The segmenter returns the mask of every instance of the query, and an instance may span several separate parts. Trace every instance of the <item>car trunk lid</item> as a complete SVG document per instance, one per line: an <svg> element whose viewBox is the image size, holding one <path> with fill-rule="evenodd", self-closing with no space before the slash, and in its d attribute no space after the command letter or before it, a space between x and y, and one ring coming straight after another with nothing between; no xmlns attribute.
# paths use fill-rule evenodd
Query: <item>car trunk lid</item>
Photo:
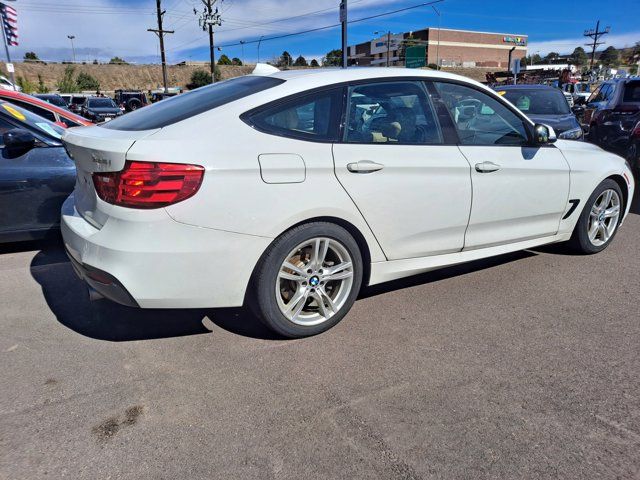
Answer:
<svg viewBox="0 0 640 480"><path fill-rule="evenodd" d="M157 132L159 130L131 131L110 130L100 127L87 127L67 130L62 138L68 153L76 163L77 178L74 192L76 210L90 223L97 228L101 228L109 217L111 212L115 207L99 200L93 182L93 173L100 172L113 172L123 170L127 153L134 143Z"/></svg>

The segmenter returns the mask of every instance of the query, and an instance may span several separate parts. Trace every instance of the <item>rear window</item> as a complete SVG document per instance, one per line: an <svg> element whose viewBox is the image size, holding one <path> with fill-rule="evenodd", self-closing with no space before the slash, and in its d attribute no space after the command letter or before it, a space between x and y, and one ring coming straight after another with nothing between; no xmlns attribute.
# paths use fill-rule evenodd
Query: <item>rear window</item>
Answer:
<svg viewBox="0 0 640 480"><path fill-rule="evenodd" d="M633 81L626 84L624 92L623 101L625 103L640 103L640 81Z"/></svg>
<svg viewBox="0 0 640 480"><path fill-rule="evenodd" d="M239 99L265 90L276 86L284 82L284 80L269 77L255 76L243 76L209 85L162 101L120 117L105 124L102 128L131 131L148 130L161 128L213 109Z"/></svg>

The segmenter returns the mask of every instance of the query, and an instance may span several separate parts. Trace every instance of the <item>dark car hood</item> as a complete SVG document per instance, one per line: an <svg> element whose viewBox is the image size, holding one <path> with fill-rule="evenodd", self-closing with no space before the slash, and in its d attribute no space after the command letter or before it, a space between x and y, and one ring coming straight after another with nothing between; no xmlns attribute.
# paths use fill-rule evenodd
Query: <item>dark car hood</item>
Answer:
<svg viewBox="0 0 640 480"><path fill-rule="evenodd" d="M531 114L527 116L534 122L547 125L553 128L556 133L559 134L572 129L581 127L574 114L570 113L571 114L553 115L539 115Z"/></svg>
<svg viewBox="0 0 640 480"><path fill-rule="evenodd" d="M96 114L115 114L120 112L120 111L119 107L104 107L100 108L87 108L87 111Z"/></svg>

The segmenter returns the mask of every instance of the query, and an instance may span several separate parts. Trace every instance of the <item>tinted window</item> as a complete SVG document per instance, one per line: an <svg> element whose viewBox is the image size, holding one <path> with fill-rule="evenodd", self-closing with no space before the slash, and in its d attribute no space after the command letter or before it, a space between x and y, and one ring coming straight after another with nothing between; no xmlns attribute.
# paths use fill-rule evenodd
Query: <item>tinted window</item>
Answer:
<svg viewBox="0 0 640 480"><path fill-rule="evenodd" d="M505 105L487 94L470 87L456 84L435 82L436 88L447 108L456 127L461 145L525 145L528 141L527 129L523 120Z"/></svg>
<svg viewBox="0 0 640 480"><path fill-rule="evenodd" d="M443 144L442 134L434 116L434 110L421 83L417 82L381 82L379 83L353 86L349 88L349 97L347 123L347 128L345 134L345 141L349 143L382 143L405 144Z"/></svg>
<svg viewBox="0 0 640 480"><path fill-rule="evenodd" d="M85 104L86 98L84 97L72 97L71 103L75 105L82 105L84 102Z"/></svg>
<svg viewBox="0 0 640 480"><path fill-rule="evenodd" d="M15 123L23 123L39 132L44 133L55 139L60 139L65 129L23 108L18 105L5 102L1 102L0 105L3 109L5 114L10 114L11 118L19 121Z"/></svg>
<svg viewBox="0 0 640 480"><path fill-rule="evenodd" d="M337 139L338 123L338 114L340 107L342 89L334 89L297 97L291 100L261 109L254 113L249 115L248 122L253 126L266 133L315 141L333 141Z"/></svg>
<svg viewBox="0 0 640 480"><path fill-rule="evenodd" d="M565 96L559 90L535 89L505 89L503 97L510 101L520 110L526 114L545 115L552 115L569 114L571 111L569 107ZM499 95L502 92L498 91Z"/></svg>
<svg viewBox="0 0 640 480"><path fill-rule="evenodd" d="M37 98L41 98L40 99L57 106L65 108L67 107L67 105L63 98L59 96L55 95L37 95Z"/></svg>
<svg viewBox="0 0 640 480"><path fill-rule="evenodd" d="M202 113L239 99L265 90L276 86L284 82L284 80L270 77L252 76L245 76L209 85L168 99L130 113L108 122L103 128L119 130L145 130L161 128Z"/></svg>
<svg viewBox="0 0 640 480"><path fill-rule="evenodd" d="M36 114L52 122L56 122L55 114L43 108L31 104L29 103L15 100L11 103L14 103L19 106Z"/></svg>
<svg viewBox="0 0 640 480"><path fill-rule="evenodd" d="M623 102L628 103L636 103L640 102L640 81L633 81L626 84L625 87L623 99Z"/></svg>
<svg viewBox="0 0 640 480"><path fill-rule="evenodd" d="M600 101L599 98L601 98L600 93L602 89L602 86L600 86L596 88L596 89L591 95L588 99L587 102L590 103Z"/></svg>

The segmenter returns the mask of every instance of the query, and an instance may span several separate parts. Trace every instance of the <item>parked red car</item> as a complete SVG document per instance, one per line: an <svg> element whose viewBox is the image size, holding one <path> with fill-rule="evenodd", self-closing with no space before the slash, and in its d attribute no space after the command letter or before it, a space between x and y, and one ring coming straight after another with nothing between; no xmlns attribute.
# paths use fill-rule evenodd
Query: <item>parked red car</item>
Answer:
<svg viewBox="0 0 640 480"><path fill-rule="evenodd" d="M20 92L4 90L0 90L0 100L5 100L19 106L63 127L89 126L93 125L91 121L84 118L69 111L37 98Z"/></svg>

